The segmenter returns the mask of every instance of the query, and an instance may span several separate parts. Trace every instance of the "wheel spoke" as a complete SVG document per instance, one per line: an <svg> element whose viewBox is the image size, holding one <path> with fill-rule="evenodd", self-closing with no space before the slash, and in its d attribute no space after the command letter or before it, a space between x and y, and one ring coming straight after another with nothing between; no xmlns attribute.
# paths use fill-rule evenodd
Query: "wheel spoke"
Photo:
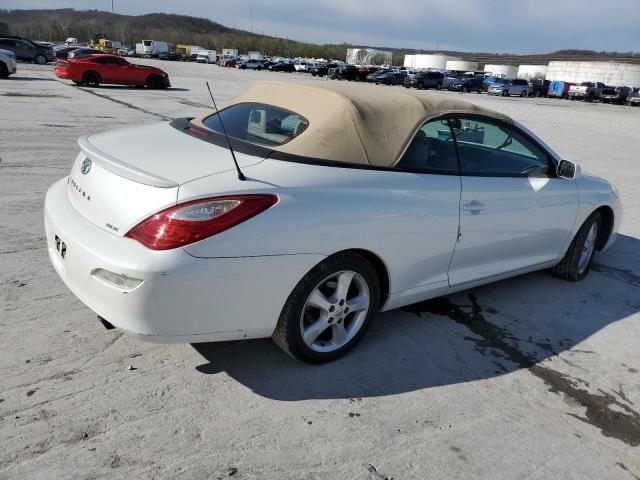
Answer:
<svg viewBox="0 0 640 480"><path fill-rule="evenodd" d="M327 299L325 295L317 289L311 294L308 300L307 304L318 308L324 312L328 313L331 306L331 302Z"/></svg>
<svg viewBox="0 0 640 480"><path fill-rule="evenodd" d="M332 342L336 347L340 347L346 343L348 337L348 333L346 329L343 324L333 324L332 327Z"/></svg>
<svg viewBox="0 0 640 480"><path fill-rule="evenodd" d="M371 303L370 291L364 277L355 271L341 270L329 275L323 279L309 295L302 311L300 319L300 333L305 344L313 351L323 353L333 352L349 344L358 333L366 321ZM324 292L328 290L333 293L329 296Z"/></svg>
<svg viewBox="0 0 640 480"><path fill-rule="evenodd" d="M336 301L342 300L346 300L350 285L354 276L354 272L348 271L350 272L343 272L338 275L338 279L336 290L333 296Z"/></svg>
<svg viewBox="0 0 640 480"><path fill-rule="evenodd" d="M321 317L309 326L305 328L303 334L303 338L306 344L309 345L313 344L321 333L326 330L329 325L327 321L328 317L324 313Z"/></svg>
<svg viewBox="0 0 640 480"><path fill-rule="evenodd" d="M369 297L364 294L359 294L346 302L350 312L355 312L369 309Z"/></svg>

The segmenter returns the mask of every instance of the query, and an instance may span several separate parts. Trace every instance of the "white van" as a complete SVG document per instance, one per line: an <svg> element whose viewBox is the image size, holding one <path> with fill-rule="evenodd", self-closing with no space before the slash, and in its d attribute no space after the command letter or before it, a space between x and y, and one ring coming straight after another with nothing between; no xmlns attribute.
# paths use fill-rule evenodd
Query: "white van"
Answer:
<svg viewBox="0 0 640 480"><path fill-rule="evenodd" d="M207 63L211 64L216 62L216 52L212 50L199 50L197 56L196 61L199 63Z"/></svg>

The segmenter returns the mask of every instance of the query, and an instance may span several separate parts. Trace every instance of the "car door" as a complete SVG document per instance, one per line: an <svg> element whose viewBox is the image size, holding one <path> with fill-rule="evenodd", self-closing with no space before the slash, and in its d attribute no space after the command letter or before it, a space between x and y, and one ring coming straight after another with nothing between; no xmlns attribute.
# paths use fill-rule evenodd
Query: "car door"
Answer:
<svg viewBox="0 0 640 480"><path fill-rule="evenodd" d="M449 283L454 286L481 280L502 274L544 265L558 259L571 233L577 213L578 195L574 181L555 177L555 165L550 154L532 138L515 126L479 116L453 116L451 120L459 156L461 172L460 232L449 271Z"/></svg>
<svg viewBox="0 0 640 480"><path fill-rule="evenodd" d="M92 64L87 70L91 69L97 71L100 77L102 83L113 83L113 73L111 67L110 58L108 57L99 56L92 60Z"/></svg>
<svg viewBox="0 0 640 480"><path fill-rule="evenodd" d="M419 128L411 142L395 166L396 170L413 173L411 190L406 193L410 201L411 207L407 207L407 226L397 234L402 236L403 248L398 253L400 257L406 259L406 267L399 281L399 287L409 287L415 290L419 297L419 292L442 286L448 286L448 268L455 247L459 224L460 182L458 161L453 137L447 118L438 118L427 122Z"/></svg>
<svg viewBox="0 0 640 480"><path fill-rule="evenodd" d="M125 85L135 83L135 76L136 76L134 71L135 67L125 60L120 58L110 58L111 62L111 66L113 78L114 83L117 83Z"/></svg>
<svg viewBox="0 0 640 480"><path fill-rule="evenodd" d="M28 43L20 40L15 40L15 48L16 48L15 52L17 57L23 60L32 60L35 55L35 47Z"/></svg>

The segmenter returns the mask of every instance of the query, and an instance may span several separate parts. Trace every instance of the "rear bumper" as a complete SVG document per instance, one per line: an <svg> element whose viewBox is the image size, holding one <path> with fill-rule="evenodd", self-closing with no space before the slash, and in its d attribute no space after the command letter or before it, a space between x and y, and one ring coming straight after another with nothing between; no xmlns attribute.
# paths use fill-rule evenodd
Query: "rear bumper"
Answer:
<svg viewBox="0 0 640 480"><path fill-rule="evenodd" d="M74 209L67 197L67 178L57 181L49 190L45 200L45 226L49 257L56 271L69 289L88 307L116 327L149 341L166 343L177 342L202 342L267 337L271 335L286 299L302 276L324 257L320 255L296 255L261 257L215 258L195 258L181 248L165 251L152 251L133 240L109 233L91 224ZM115 274L142 280L141 284L127 292L95 276L96 269L103 269ZM56 237L66 245L64 259L56 243Z"/></svg>
<svg viewBox="0 0 640 480"><path fill-rule="evenodd" d="M63 79L70 80L72 79L67 69L63 69L55 68L54 72L57 77Z"/></svg>

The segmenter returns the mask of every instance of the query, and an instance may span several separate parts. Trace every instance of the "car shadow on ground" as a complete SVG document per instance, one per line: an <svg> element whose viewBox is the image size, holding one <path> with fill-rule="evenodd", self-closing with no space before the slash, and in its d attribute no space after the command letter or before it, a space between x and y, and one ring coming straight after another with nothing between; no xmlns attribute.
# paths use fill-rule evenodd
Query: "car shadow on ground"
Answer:
<svg viewBox="0 0 640 480"><path fill-rule="evenodd" d="M122 91L129 90L159 91L191 91L187 88L177 87L171 87L159 89L153 89L153 90L145 88L133 86L134 85L100 85L97 88L82 86L84 88L90 88L95 91L106 90L118 90Z"/></svg>
<svg viewBox="0 0 640 480"><path fill-rule="evenodd" d="M590 274L583 282L573 283L556 279L547 272L537 272L384 313L378 315L365 338L349 355L335 362L323 365L308 365L293 361L268 340L199 344L192 345L208 362L195 368L206 375L224 372L259 395L276 400L293 401L308 399L356 398L389 395L433 387L490 378L526 368L539 377L553 389L570 394L574 384L563 375L539 364L548 357L593 353L578 348L579 344L610 324L626 318L640 310L640 239L620 235L611 250L598 256ZM640 415L636 420L640 427Z"/></svg>
<svg viewBox="0 0 640 480"><path fill-rule="evenodd" d="M22 76L18 75L11 75L11 80L30 81L54 81L56 80L52 78L42 77L28 77Z"/></svg>

